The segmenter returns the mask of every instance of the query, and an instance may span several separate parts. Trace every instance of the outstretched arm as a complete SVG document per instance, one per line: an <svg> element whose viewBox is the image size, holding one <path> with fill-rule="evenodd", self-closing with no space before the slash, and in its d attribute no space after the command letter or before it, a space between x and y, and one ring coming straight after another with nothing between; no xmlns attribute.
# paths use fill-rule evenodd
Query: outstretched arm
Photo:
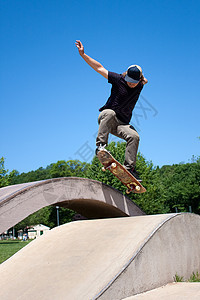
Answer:
<svg viewBox="0 0 200 300"><path fill-rule="evenodd" d="M107 70L98 62L86 54L85 55L83 44L82 45L81 41L77 40L75 44L78 49L80 55L86 62L89 66L90 66L97 72L107 79L108 79L108 70Z"/></svg>

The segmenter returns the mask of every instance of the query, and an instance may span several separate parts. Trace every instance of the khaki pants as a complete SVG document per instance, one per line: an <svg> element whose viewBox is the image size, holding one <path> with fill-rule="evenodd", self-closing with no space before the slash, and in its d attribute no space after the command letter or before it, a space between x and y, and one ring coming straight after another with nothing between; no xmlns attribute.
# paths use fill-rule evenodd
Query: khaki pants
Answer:
<svg viewBox="0 0 200 300"><path fill-rule="evenodd" d="M109 133L110 133L118 137L123 139L127 142L126 147L125 156L125 160L124 164L128 169L130 168L134 168L136 163L136 158L139 142L139 136L133 126L125 124L118 119L117 120L116 114L113 110L109 109L104 109L100 114L98 118L99 128L99 129L96 141L96 145L98 146L101 144L103 145L108 143L108 139Z"/></svg>

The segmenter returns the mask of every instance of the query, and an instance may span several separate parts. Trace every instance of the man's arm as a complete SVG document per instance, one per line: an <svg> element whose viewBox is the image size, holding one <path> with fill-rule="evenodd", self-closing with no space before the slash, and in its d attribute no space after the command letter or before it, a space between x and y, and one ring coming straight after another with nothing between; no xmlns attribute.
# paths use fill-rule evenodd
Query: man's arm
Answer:
<svg viewBox="0 0 200 300"><path fill-rule="evenodd" d="M86 54L85 54L83 45L82 45L81 41L77 40L75 44L78 49L80 55L86 62L89 66L90 66L97 72L107 79L108 79L108 70L107 70L98 62Z"/></svg>

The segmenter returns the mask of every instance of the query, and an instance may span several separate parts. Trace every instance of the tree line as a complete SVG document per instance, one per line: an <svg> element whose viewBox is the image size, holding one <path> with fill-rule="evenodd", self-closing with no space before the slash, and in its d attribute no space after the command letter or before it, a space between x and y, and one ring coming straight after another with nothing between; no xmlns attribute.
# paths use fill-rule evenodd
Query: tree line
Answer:
<svg viewBox="0 0 200 300"><path fill-rule="evenodd" d="M184 212L191 211L200 215L200 157L192 157L191 161L187 163L161 166L163 167L154 166L151 161L147 161L143 154L139 152L137 156L136 169L140 174L142 179L142 183L148 191L143 194L137 194L131 193L128 197L132 200L147 214L173 213L179 211ZM0 187L16 184L53 178L64 177L82 177L97 180L109 185L126 194L126 187L113 175L109 171L105 172L101 171L102 166L95 155L91 163L82 162L78 160L71 160L67 161L63 160L51 164L45 168L42 167L36 170L21 174L15 170L9 172L5 167L5 160L2 156L0 160ZM29 225L33 225L40 223L52 227L56 226L56 208L52 206L44 208L25 219L16 226L17 230ZM124 162L125 143L117 143L111 142L107 148L120 163ZM64 208L60 208L60 225L72 220L75 212Z"/></svg>

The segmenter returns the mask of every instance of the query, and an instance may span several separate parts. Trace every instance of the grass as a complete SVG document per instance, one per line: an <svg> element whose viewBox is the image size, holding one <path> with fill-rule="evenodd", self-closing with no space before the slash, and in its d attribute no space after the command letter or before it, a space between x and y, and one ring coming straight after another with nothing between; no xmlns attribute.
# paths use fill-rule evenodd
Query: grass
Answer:
<svg viewBox="0 0 200 300"><path fill-rule="evenodd" d="M192 275L191 275L189 280L187 280L187 282L200 282L200 275L198 272L194 273L194 271ZM184 282L184 280L185 282L184 277L181 277L176 274L174 278L175 280L175 282Z"/></svg>
<svg viewBox="0 0 200 300"><path fill-rule="evenodd" d="M29 243L30 243L30 241L26 241L10 240L4 240L0 241L0 264L6 260L21 249Z"/></svg>

